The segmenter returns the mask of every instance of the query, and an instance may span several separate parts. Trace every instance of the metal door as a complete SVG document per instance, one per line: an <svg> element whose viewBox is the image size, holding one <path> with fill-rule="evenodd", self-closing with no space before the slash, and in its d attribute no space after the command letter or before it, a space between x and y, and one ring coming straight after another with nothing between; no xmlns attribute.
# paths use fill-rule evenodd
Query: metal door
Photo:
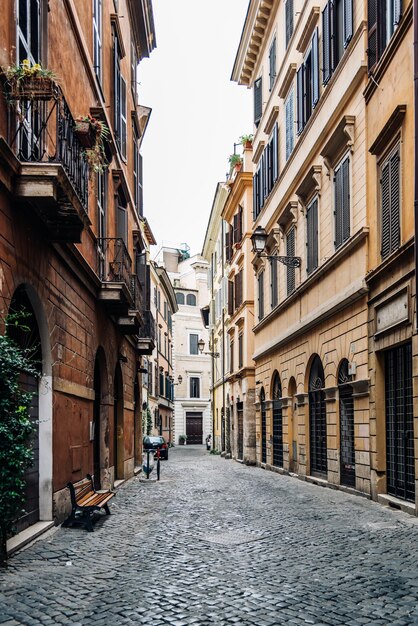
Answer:
<svg viewBox="0 0 418 626"><path fill-rule="evenodd" d="M273 383L273 465L279 467L283 467L283 430L282 407L282 399L281 401L282 392L280 379L277 373Z"/></svg>
<svg viewBox="0 0 418 626"><path fill-rule="evenodd" d="M415 501L414 469L413 403L412 390L412 351L411 342L404 345L390 350L385 353L385 390L386 412L386 448L387 470L387 490L389 494L410 501Z"/></svg>
<svg viewBox="0 0 418 626"><path fill-rule="evenodd" d="M266 411L265 394L264 389L261 389L260 396L261 425L261 462L265 464L267 459L266 448Z"/></svg>
<svg viewBox="0 0 418 626"><path fill-rule="evenodd" d="M239 460L243 460L243 402L237 402L237 424L238 430L237 453L237 457Z"/></svg>
<svg viewBox="0 0 418 626"><path fill-rule="evenodd" d="M348 374L348 361L345 359L342 363L340 368L338 377L339 391L340 434L340 480L341 484L351 487L355 487L355 452L354 429L354 415L353 388L349 383L351 378Z"/></svg>
<svg viewBox="0 0 418 626"><path fill-rule="evenodd" d="M186 426L187 444L203 444L203 420L201 412L186 412Z"/></svg>
<svg viewBox="0 0 418 626"><path fill-rule="evenodd" d="M325 385L324 380L324 372L320 358L316 356L312 364L309 382L309 414L310 454L310 473L313 475L324 476L327 472L327 439L326 418L325 395L323 389Z"/></svg>

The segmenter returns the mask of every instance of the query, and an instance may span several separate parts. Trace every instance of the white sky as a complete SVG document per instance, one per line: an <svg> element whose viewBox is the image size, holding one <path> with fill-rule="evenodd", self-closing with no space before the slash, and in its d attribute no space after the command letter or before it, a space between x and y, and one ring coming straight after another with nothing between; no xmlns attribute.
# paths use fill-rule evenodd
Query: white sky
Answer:
<svg viewBox="0 0 418 626"><path fill-rule="evenodd" d="M229 168L228 158L240 136L252 132L252 92L246 88L230 81L233 66L244 22L249 0L153 0L157 48L139 64L139 91L140 103L153 109L142 147L144 166L144 212L158 243L189 243L192 255L201 251L217 182L224 181Z"/></svg>

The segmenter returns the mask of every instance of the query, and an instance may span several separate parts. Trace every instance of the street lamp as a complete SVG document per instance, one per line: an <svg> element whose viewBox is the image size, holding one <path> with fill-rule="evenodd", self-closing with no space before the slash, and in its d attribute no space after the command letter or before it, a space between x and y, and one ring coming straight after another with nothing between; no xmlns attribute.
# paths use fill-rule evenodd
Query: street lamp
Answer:
<svg viewBox="0 0 418 626"><path fill-rule="evenodd" d="M201 354L209 355L213 357L213 358L217 358L220 356L218 352L214 352L210 351L208 352L204 352L205 342L201 337L198 342L198 348Z"/></svg>
<svg viewBox="0 0 418 626"><path fill-rule="evenodd" d="M172 382L174 381L174 377L172 375L170 378L172 385L172 386L176 386L181 384L183 379L183 378L180 373L178 376L178 382L176 383Z"/></svg>
<svg viewBox="0 0 418 626"><path fill-rule="evenodd" d="M257 257L261 257L273 259L276 259L283 264L290 267L295 268L300 267L301 263L300 257L271 255L265 253L265 248L268 235L263 227L258 226L255 230L251 236L252 248L254 253L256 253Z"/></svg>

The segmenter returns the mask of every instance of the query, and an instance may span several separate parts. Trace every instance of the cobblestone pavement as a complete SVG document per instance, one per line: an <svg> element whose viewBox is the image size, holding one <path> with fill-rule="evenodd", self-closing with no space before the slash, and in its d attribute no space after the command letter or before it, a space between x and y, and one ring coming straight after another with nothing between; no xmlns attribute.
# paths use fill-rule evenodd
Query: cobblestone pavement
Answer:
<svg viewBox="0 0 418 626"><path fill-rule="evenodd" d="M201 447L186 446L171 450L169 462L162 462L162 479L160 483L133 478L122 486L110 504L112 515L99 517L93 534L79 528L55 529L11 558L8 569L0 574L0 623L9 625L70 624L74 626L138 624L179 626L193 624L268 626L276 624L317 624L361 626L368 624L418 624L418 519L358 497L319 487L288 477L211 456Z"/></svg>

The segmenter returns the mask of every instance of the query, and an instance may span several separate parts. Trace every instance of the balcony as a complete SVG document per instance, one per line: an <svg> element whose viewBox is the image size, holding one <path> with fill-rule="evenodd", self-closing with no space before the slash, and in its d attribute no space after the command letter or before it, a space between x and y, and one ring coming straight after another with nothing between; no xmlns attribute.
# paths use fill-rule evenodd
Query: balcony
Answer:
<svg viewBox="0 0 418 626"><path fill-rule="evenodd" d="M116 318L116 324L121 332L126 335L136 335L138 334L143 321L143 295L141 285L136 274L131 274L130 281L131 294L133 301L133 307L128 309L127 313L121 315Z"/></svg>
<svg viewBox="0 0 418 626"><path fill-rule="evenodd" d="M31 205L46 227L50 240L56 242L80 242L83 229L90 221L87 214L88 202L88 166L83 156L83 149L73 131L74 120L63 96L58 97L50 101L38 100L23 100L17 103L17 108L10 108L8 122L8 144L20 164L14 187L14 195Z"/></svg>
<svg viewBox="0 0 418 626"><path fill-rule="evenodd" d="M154 318L151 311L147 310L143 312L143 323L139 330L137 344L137 353L140 355L151 355L155 347L155 323Z"/></svg>
<svg viewBox="0 0 418 626"><path fill-rule="evenodd" d="M102 301L108 313L116 318L122 318L127 316L129 310L134 310L135 306L132 285L132 262L125 244L122 238L99 238L97 241L98 265L98 273L101 283L101 287L99 293L99 300Z"/></svg>

